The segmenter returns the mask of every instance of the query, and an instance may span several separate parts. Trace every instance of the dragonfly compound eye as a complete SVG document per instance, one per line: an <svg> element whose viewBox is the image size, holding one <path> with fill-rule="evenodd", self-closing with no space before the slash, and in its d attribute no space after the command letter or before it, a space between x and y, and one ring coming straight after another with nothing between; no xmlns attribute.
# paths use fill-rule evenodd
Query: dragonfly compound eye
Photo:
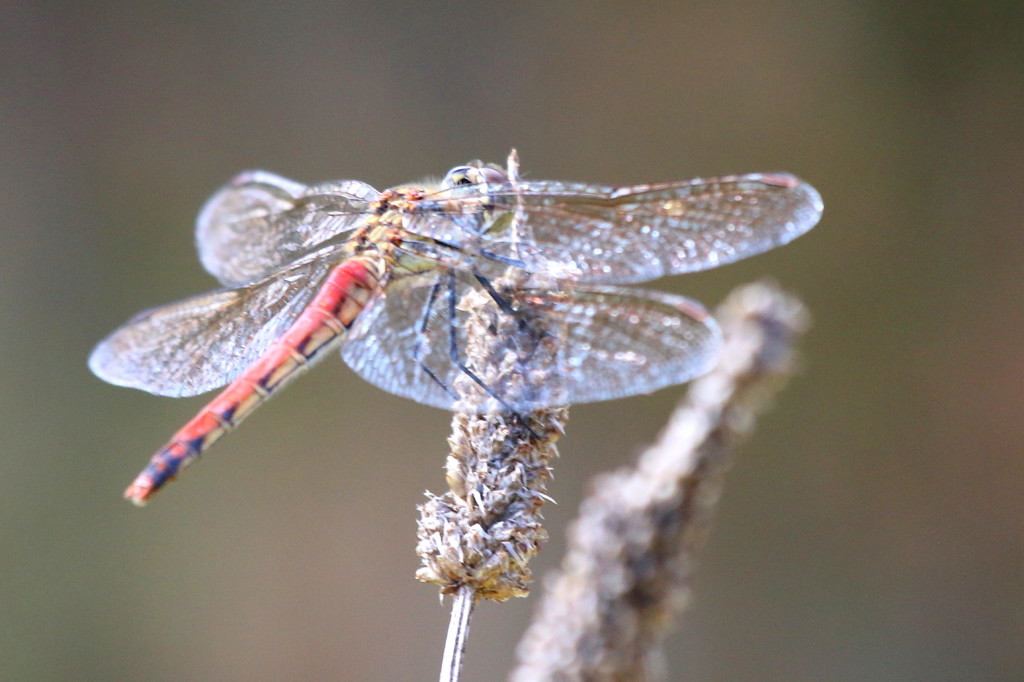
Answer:
<svg viewBox="0 0 1024 682"><path fill-rule="evenodd" d="M468 166L457 166L448 171L442 181L443 186L449 188L472 185L480 181L476 177L478 174L478 169Z"/></svg>
<svg viewBox="0 0 1024 682"><path fill-rule="evenodd" d="M467 165L454 167L445 175L442 183L445 188L463 187L481 185L501 185L508 181L507 175L502 170L487 166L482 167Z"/></svg>
<svg viewBox="0 0 1024 682"><path fill-rule="evenodd" d="M505 172L499 169L491 167L483 167L478 169L474 169L479 177L481 182L492 185L500 185L508 182L508 177Z"/></svg>

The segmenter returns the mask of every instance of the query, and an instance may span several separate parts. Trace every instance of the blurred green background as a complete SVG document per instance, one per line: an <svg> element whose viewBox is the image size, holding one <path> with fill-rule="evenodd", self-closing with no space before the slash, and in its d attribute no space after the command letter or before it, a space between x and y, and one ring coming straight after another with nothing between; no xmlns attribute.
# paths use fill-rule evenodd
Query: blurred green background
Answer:
<svg viewBox="0 0 1024 682"><path fill-rule="evenodd" d="M1024 680L1024 315L1022 278L1024 186L1024 2L845 2L509 3L5 2L0 6L0 524L0 678L12 680L133 680L434 679L448 617L433 588L414 582L414 509L426 489L442 492L447 415L385 394L331 359L263 410L142 511L120 500L121 491L156 448L203 404L204 399L170 400L109 386L89 375L85 360L93 344L138 310L213 288L193 254L192 220L205 198L241 168L264 168L305 182L354 177L384 188L478 158L499 162L516 145L527 177L619 183L784 169L813 182L827 203L821 226L786 248L726 268L656 283L715 305L733 286L768 275L804 298L816 321L803 349L803 369L736 458L685 621L667 644L673 680ZM566 525L591 475L626 461L655 435L681 390L574 409L547 512L552 539L535 564L539 576L558 563ZM502 679L536 598L478 609L470 641L467 680Z"/></svg>

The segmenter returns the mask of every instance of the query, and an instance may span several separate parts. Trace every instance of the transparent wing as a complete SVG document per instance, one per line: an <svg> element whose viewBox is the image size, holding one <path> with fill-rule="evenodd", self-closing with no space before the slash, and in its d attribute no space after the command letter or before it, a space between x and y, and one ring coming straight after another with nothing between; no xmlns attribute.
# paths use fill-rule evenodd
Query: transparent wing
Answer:
<svg viewBox="0 0 1024 682"><path fill-rule="evenodd" d="M251 171L240 174L208 200L198 217L196 236L199 257L205 268L226 286L239 286L265 276L304 255L314 248L357 227L365 217L367 203L377 198L378 192L367 184L356 181L340 181L306 186L265 171Z"/></svg>
<svg viewBox="0 0 1024 682"><path fill-rule="evenodd" d="M700 304L685 297L655 291L606 286L592 286L574 291L574 300L569 302L555 300L545 303L562 317L565 330L566 379L570 403L593 402L652 392L665 387L686 382L709 371L716 361L721 339L719 326Z"/></svg>
<svg viewBox="0 0 1024 682"><path fill-rule="evenodd" d="M158 395L177 397L197 395L229 383L258 358L294 321L317 291L320 283L338 260L318 256L305 259L277 274L242 288L216 291L143 312L115 331L95 348L88 363L94 374L112 384L140 389Z"/></svg>
<svg viewBox="0 0 1024 682"><path fill-rule="evenodd" d="M389 392L424 404L450 409L454 401L444 387L451 387L452 368L448 354L450 320L444 294L435 284L440 278L434 277L415 282L398 282L388 287L369 304L351 328L341 348L341 354L346 363L365 380ZM445 384L432 380L424 367L430 368Z"/></svg>
<svg viewBox="0 0 1024 682"><path fill-rule="evenodd" d="M459 197L449 202L450 213L462 214L463 223L481 225L470 218L482 210L480 194L485 193L490 204L515 215L515 219L484 233L486 251L499 257L521 262L528 271L574 278L581 282L610 283L640 282L667 275L711 268L769 250L801 235L816 224L824 207L815 189L792 175L772 173L677 181L620 187L549 181L529 181L499 186L481 185L476 197ZM445 226L426 216L419 221L429 234L440 233ZM467 194L467 187L438 192L439 201L448 193Z"/></svg>
<svg viewBox="0 0 1024 682"><path fill-rule="evenodd" d="M508 394L500 394L507 405L525 411L549 405L599 401L649 392L686 381L706 371L712 364L721 338L716 324L700 305L688 299L664 293L615 287L576 287L570 295L560 290L525 290L514 295L515 302L527 315L535 314L544 319L547 332L562 336L556 364L528 374L545 383L527 388L528 400ZM460 361L465 362L467 313L456 307L454 320L442 287L432 305L430 286L413 286L389 292L361 315L342 348L343 359L364 379L389 392L430 405L451 410L455 399L423 369L427 368L447 387L455 386L463 372L450 360L451 334L453 329ZM465 280L458 287L459 297L473 285ZM409 310L416 311L417 320L411 320Z"/></svg>

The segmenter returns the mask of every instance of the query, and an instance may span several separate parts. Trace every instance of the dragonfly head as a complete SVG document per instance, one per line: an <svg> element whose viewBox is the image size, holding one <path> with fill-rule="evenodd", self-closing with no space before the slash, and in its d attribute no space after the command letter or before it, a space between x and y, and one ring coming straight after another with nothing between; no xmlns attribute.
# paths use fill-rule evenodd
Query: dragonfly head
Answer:
<svg viewBox="0 0 1024 682"><path fill-rule="evenodd" d="M446 173L442 181L442 189L448 189L484 185L503 185L508 183L508 175L501 169L492 165L486 165L479 161L473 161L468 164L454 167Z"/></svg>

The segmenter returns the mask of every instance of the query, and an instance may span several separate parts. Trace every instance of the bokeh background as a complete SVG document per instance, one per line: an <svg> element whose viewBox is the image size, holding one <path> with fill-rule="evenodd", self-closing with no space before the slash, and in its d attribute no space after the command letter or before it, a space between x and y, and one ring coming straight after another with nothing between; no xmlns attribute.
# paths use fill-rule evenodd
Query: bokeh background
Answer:
<svg viewBox="0 0 1024 682"><path fill-rule="evenodd" d="M803 348L803 369L737 456L698 575L691 610L667 644L673 680L1024 680L1024 300L1022 282L1024 185L1024 4L1019 2L759 1L654 3L178 2L1 2L0 15L0 678L14 680L133 680L434 679L448 617L433 588L414 582L414 508L425 489L442 492L447 416L364 385L338 359L326 362L223 442L144 511L122 502L120 492L153 452L205 399L170 400L104 385L84 364L92 344L141 309L213 288L193 254L191 223L204 198L241 168L264 168L304 181L355 177L385 188L476 158L500 162L515 145L528 177L622 183L761 170L790 170L815 184L827 203L821 226L788 247L726 268L657 283L714 305L735 285L768 275L804 298L816 320ZM627 461L655 435L681 390L574 409L547 512L552 539L534 566L541 575L557 564L567 522L593 474ZM536 599L480 607L472 626L466 679L502 680Z"/></svg>

